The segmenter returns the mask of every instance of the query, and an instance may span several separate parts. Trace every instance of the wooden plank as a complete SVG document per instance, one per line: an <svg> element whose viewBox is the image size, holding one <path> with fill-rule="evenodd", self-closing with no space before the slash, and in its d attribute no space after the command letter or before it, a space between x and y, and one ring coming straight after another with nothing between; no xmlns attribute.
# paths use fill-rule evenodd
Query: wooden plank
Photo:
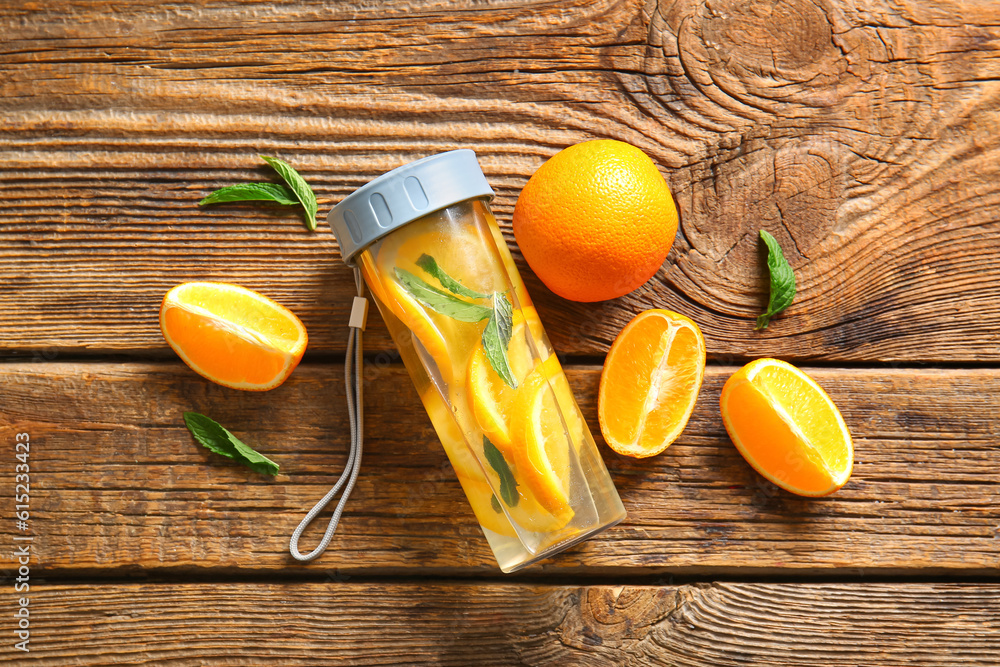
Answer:
<svg viewBox="0 0 1000 667"><path fill-rule="evenodd" d="M1000 357L1000 177L998 18L976 0L856 8L854 2L793 0L765 8L731 0L709 6L693 0L657 5L642 2L486 3L456 14L429 0L394 9L363 3L160 3L147 0L118 4L112 14L101 1L46 5L6 3L0 8L0 165L0 350L164 352L154 313L166 289L186 279L215 279L243 283L272 295L304 317L315 353L342 351L352 281L326 228L310 236L295 216L242 205L199 210L194 202L221 184L268 177L252 155L276 152L300 167L319 193L323 210L378 173L423 155L458 147L475 147L498 195L494 205L511 244L510 215L520 187L545 158L567 145L592 137L615 137L641 146L665 170L682 212L681 233L660 274L633 295L597 306L569 305L527 277L557 350L571 355L600 355L632 314L655 305L680 310L700 322L716 361L763 355L836 361L997 361ZM788 313L763 335L751 330L766 295L755 234L760 227L771 230L786 248L799 279L799 297ZM392 346L380 324L368 339L373 350ZM796 25L794 40L775 26Z"/></svg>
<svg viewBox="0 0 1000 667"><path fill-rule="evenodd" d="M597 586L581 587L327 582L323 584L199 584L31 585L31 665L93 664L246 665L393 665L595 665L620 664L708 666L763 664L785 667L821 664L833 666L994 666L1000 651L1000 586L951 584L778 584L722 583L677 586ZM8 645L4 653L17 656Z"/></svg>
<svg viewBox="0 0 1000 667"><path fill-rule="evenodd" d="M300 565L287 556L288 538L304 513L332 484L344 464L348 431L341 365L303 365L282 388L266 393L233 391L211 384L178 363L61 363L0 365L4 399L0 417L0 443L13 443L15 433L28 432L31 442L31 527L39 566L47 571L100 570L203 569L391 573L496 574L497 568L404 370L397 366L369 367L366 385L366 442L362 475L328 553L312 564ZM620 457L600 445L629 514L625 523L526 572L531 576L547 572L625 574L676 573L704 576L740 571L813 573L847 572L994 572L1000 565L1000 433L995 416L1000 410L999 370L810 369L840 407L856 439L855 473L845 488L827 499L805 499L779 491L751 470L728 440L718 414L718 392L733 368L710 367L691 422L679 440L662 456L640 461ZM255 474L197 446L182 425L182 411L207 413L283 466L274 479ZM570 367L571 383L594 433L599 368ZM1 494L0 516L13 516L12 495ZM313 530L303 544L313 544L321 531ZM13 525L3 521L2 528L9 541Z"/></svg>

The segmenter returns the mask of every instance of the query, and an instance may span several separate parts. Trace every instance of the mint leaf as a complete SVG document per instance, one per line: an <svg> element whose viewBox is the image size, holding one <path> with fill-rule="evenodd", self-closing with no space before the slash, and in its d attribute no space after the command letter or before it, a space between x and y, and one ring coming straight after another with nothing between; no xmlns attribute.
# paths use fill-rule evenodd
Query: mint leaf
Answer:
<svg viewBox="0 0 1000 667"><path fill-rule="evenodd" d="M487 324L482 334L482 343L484 351L492 367L499 377L508 385L513 388L517 389L517 382L510 367L507 351L512 332L512 305L505 294L497 292L492 296L493 311Z"/></svg>
<svg viewBox="0 0 1000 667"><path fill-rule="evenodd" d="M416 264L425 271L439 281L444 288L457 295L469 297L475 299L487 299L488 295L477 292L466 287L456 280L452 278L439 266L434 258L426 254L422 254L418 259Z"/></svg>
<svg viewBox="0 0 1000 667"><path fill-rule="evenodd" d="M768 326L770 319L786 309L792 302L796 293L796 283L793 271L776 239L766 231L760 230L760 237L768 247L768 254L767 263L770 276L770 296L767 311L758 317L755 329L760 331Z"/></svg>
<svg viewBox="0 0 1000 667"><path fill-rule="evenodd" d="M491 495L491 506L495 513L499 514L503 511L501 506L495 495Z"/></svg>
<svg viewBox="0 0 1000 667"><path fill-rule="evenodd" d="M269 201L284 205L297 205L301 203L295 198L295 193L285 186L271 183L246 183L221 188L215 191L199 202L199 205L206 205L242 201Z"/></svg>
<svg viewBox="0 0 1000 667"><path fill-rule="evenodd" d="M260 474L275 475L279 469L279 465L275 463L241 441L221 425L204 415L193 412L184 412L183 416L186 426L194 438L206 448L213 452L240 462Z"/></svg>
<svg viewBox="0 0 1000 667"><path fill-rule="evenodd" d="M493 312L490 308L482 305L470 303L433 287L423 280L403 269L395 268L394 272L397 280L414 298L435 311L457 320L467 322L477 322L491 317Z"/></svg>
<svg viewBox="0 0 1000 667"><path fill-rule="evenodd" d="M275 169L293 192L305 210L307 228L313 232L317 226L316 218L318 206L314 192L297 171L281 159L260 155L259 157L268 163L271 167Z"/></svg>
<svg viewBox="0 0 1000 667"><path fill-rule="evenodd" d="M314 231L317 225L316 218L318 207L315 195L311 188L295 169L281 159L260 155L262 159L275 169L288 186L270 183L248 183L228 186L215 191L198 203L202 205L240 201L270 201L285 205L302 205L305 212L307 229Z"/></svg>
<svg viewBox="0 0 1000 667"><path fill-rule="evenodd" d="M484 446L484 454L489 464L497 474L500 480L500 494L505 503L510 507L516 507L520 496L516 489L517 485L516 481L503 455L484 434L483 440Z"/></svg>

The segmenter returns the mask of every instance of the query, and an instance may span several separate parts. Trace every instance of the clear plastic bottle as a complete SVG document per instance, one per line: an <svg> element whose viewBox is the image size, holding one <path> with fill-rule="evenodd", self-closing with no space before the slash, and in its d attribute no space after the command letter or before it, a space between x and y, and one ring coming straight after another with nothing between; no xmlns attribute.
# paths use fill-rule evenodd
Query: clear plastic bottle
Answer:
<svg viewBox="0 0 1000 667"><path fill-rule="evenodd" d="M432 156L388 172L345 198L328 217L348 264L359 266L501 569L508 573L556 553L623 520L625 511L488 205L493 195L471 150L459 150Z"/></svg>

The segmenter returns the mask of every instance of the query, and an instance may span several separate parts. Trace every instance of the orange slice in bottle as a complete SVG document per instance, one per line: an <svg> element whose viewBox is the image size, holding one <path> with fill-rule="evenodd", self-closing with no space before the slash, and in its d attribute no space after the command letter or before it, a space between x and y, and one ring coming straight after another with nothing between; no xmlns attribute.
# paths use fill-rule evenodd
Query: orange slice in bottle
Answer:
<svg viewBox="0 0 1000 667"><path fill-rule="evenodd" d="M468 416L461 411L452 412L441 396L432 386L420 394L424 405L480 525L498 534L514 538L516 534L510 520L527 530L538 532L549 532L562 528L572 516L554 517L520 488L518 502L514 507L504 506L510 517L509 521L502 511L497 512L493 502L494 493L489 480L463 436L463 428L474 438L482 438L477 432L462 420ZM491 470L490 475L494 484L499 486L499 477Z"/></svg>
<svg viewBox="0 0 1000 667"><path fill-rule="evenodd" d="M569 500L570 473L572 440L564 423L558 399L550 381L563 373L556 357L551 356L531 373L518 390L512 414L511 425L512 444L519 483L526 485L540 505L557 518L568 520L574 515Z"/></svg>
<svg viewBox="0 0 1000 667"><path fill-rule="evenodd" d="M512 444L510 432L510 423L516 389L507 384L494 370L482 345L478 345L471 356L467 370L466 386L469 406L479 426L494 445L507 456L512 455ZM537 362L531 348L538 347L538 354L546 355L547 351L530 339L533 334L532 322L538 322L538 317L533 306L520 310L515 310L513 314L512 334L508 346L508 360L513 376L519 386L534 368Z"/></svg>
<svg viewBox="0 0 1000 667"><path fill-rule="evenodd" d="M787 362L766 358L754 361L737 371L725 384L721 394L720 403L724 425L737 448L750 465L766 478L787 491L804 496L825 496L841 488L851 476L853 461L853 446L851 436L839 411L824 390L807 375Z"/></svg>
<svg viewBox="0 0 1000 667"><path fill-rule="evenodd" d="M417 262L424 254L432 257L440 268L452 278L469 290L488 296L495 291L508 291L502 263L491 250L492 239L485 236L477 225L462 221L448 219L444 213L438 213L409 224L384 239L378 249L376 263L382 276L393 276L396 269L408 271L438 289L444 289L437 279L425 272Z"/></svg>
<svg viewBox="0 0 1000 667"><path fill-rule="evenodd" d="M431 386L421 393L421 398L444 449L473 510L477 520L482 527L504 536L515 537L515 532L504 514L494 509L492 499L494 494L475 457L469 449L455 415L435 388Z"/></svg>
<svg viewBox="0 0 1000 667"><path fill-rule="evenodd" d="M385 304L392 312L413 334L436 364L444 380L450 384L454 378L454 356L450 342L455 339L457 324L461 324L428 310L407 291L404 287L393 278L386 276L382 282Z"/></svg>
<svg viewBox="0 0 1000 667"><path fill-rule="evenodd" d="M254 291L232 284L209 282L190 282L173 287L164 297L160 311L160 328L167 342L187 365L207 379L230 388L260 391L272 389L283 383L298 364L306 348L308 337L304 326L294 314L272 300Z"/></svg>
<svg viewBox="0 0 1000 667"><path fill-rule="evenodd" d="M447 336L453 333L453 326L449 321L436 318L433 312L427 310L392 277L378 274L369 258L363 254L359 259L358 264L367 285L382 306L388 309L392 315L402 323L417 340L437 365L444 379L450 382L453 378L453 365Z"/></svg>
<svg viewBox="0 0 1000 667"><path fill-rule="evenodd" d="M663 452L682 432L690 417L703 380L706 353L704 339L696 324L687 317L667 310L653 309L639 314L620 332L609 351L603 368L598 399L598 414L602 432L608 445L619 454L640 458L652 456Z"/></svg>
<svg viewBox="0 0 1000 667"><path fill-rule="evenodd" d="M499 264L490 261L477 228L444 220L433 215L404 227L381 241L375 253L374 267L362 260L367 281L381 301L413 334L436 364L444 381L450 384L465 377L456 377L465 366L484 324L480 322L462 322L439 313L417 300L397 278L396 270L407 271L434 288L445 291L438 281L416 264L424 253L434 258L439 267L470 290L490 295L497 276L502 274ZM455 298L487 305L486 301L459 295Z"/></svg>

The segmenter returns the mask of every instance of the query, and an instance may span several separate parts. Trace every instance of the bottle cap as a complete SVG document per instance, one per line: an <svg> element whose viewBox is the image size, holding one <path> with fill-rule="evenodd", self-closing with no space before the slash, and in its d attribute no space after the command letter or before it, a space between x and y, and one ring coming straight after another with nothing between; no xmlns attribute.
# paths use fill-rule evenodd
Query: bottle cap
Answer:
<svg viewBox="0 0 1000 667"><path fill-rule="evenodd" d="M369 245L398 228L428 214L465 200L476 198L492 198L494 194L481 170L474 151L463 149L433 155L402 166L382 175L353 192L333 208L327 218L340 246L342 258L348 265L353 266L355 257Z"/></svg>

